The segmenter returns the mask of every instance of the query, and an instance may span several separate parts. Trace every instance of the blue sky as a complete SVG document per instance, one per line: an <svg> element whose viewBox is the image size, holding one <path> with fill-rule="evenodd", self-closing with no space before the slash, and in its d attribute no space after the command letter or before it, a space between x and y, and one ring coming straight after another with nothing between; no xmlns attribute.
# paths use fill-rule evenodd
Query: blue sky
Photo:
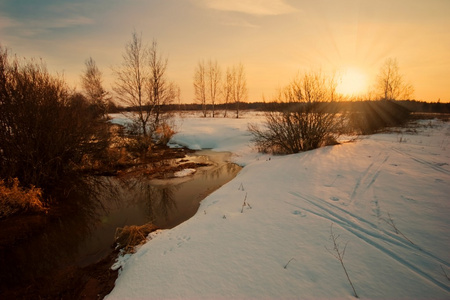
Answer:
<svg viewBox="0 0 450 300"><path fill-rule="evenodd" d="M84 61L90 57L94 58L104 75L106 88L110 89L114 81L111 67L120 63L125 43L130 40L133 30L142 33L143 42L150 43L154 39L158 40L159 49L169 59L168 76L181 87L181 95L184 102L193 102L192 80L195 67L199 60L216 59L223 69L229 66L242 62L246 69L250 101L259 101L263 95L268 99L300 72L320 68L326 72L337 71L345 75L348 69L356 70L366 78L367 86L373 83L374 78L384 60L389 57L397 57L401 73L415 88L415 99L431 101L450 101L450 10L450 0L371 0L320 0L316 1L294 0L92 0L70 1L66 0L0 0L0 43L19 56L43 58L51 72L63 73L69 83L74 86L79 86L79 78L84 68Z"/></svg>

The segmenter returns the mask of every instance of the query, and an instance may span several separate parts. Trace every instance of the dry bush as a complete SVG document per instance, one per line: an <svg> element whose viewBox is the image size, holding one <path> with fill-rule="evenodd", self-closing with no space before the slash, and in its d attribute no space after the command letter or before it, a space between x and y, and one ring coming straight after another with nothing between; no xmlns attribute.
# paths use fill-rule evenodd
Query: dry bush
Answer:
<svg viewBox="0 0 450 300"><path fill-rule="evenodd" d="M42 201L41 202L42 193L41 189L32 186L28 189L19 186L19 181L16 177L15 179L5 182L4 180L0 180L0 219L5 218L18 213L23 212L42 212L46 210L46 209Z"/></svg>
<svg viewBox="0 0 450 300"><path fill-rule="evenodd" d="M173 128L173 125L172 127L168 124L166 123L161 124L163 125L158 126L158 127L155 132L156 138L159 144L163 144L164 145L168 143L172 137L176 132Z"/></svg>
<svg viewBox="0 0 450 300"><path fill-rule="evenodd" d="M251 123L248 128L259 151L278 154L287 154L310 150L331 144L335 144L341 127L341 114L339 114L339 105L334 101L336 97L336 87L334 77L328 78L319 72L306 73L302 78L293 81L281 91L275 100L275 105L272 110L266 113L266 121L262 129Z"/></svg>
<svg viewBox="0 0 450 300"><path fill-rule="evenodd" d="M104 120L100 120L98 110L80 94L76 93L67 86L63 77L50 75L43 62L39 61L14 58L9 59L7 50L0 46L0 178L18 178L23 186L36 186L47 192L59 186L66 179L74 179L77 172L88 156L91 161L104 159L103 154L108 144L108 132Z"/></svg>
<svg viewBox="0 0 450 300"><path fill-rule="evenodd" d="M135 253L135 247L146 242L148 234L156 230L157 228L156 226L150 223L146 224L140 226L136 225L125 226L125 227L116 229L115 238L115 242L117 243L118 249L123 249L127 253Z"/></svg>

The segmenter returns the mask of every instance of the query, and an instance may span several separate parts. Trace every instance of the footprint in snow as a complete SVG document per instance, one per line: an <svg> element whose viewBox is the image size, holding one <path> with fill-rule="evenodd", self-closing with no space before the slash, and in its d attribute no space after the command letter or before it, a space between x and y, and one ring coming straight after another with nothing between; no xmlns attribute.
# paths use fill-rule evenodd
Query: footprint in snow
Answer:
<svg viewBox="0 0 450 300"><path fill-rule="evenodd" d="M415 200L416 199L411 198L401 195L401 198L406 201L414 203L418 202Z"/></svg>
<svg viewBox="0 0 450 300"><path fill-rule="evenodd" d="M296 210L292 212L294 215L297 215L301 217L306 217L306 214L298 210Z"/></svg>
<svg viewBox="0 0 450 300"><path fill-rule="evenodd" d="M187 236L185 235L181 237L177 237L177 242L178 240L177 245L178 247L182 247L180 246L191 239L190 236Z"/></svg>

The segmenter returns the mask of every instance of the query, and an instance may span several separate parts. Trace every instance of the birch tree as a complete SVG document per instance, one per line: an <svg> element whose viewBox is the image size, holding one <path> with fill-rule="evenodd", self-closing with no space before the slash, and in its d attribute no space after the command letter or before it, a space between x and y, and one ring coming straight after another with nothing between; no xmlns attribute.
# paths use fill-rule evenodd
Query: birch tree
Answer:
<svg viewBox="0 0 450 300"><path fill-rule="evenodd" d="M194 73L194 81L195 99L200 105L201 103L203 113L203 117L206 117L206 110L207 92L206 87L207 83L206 82L206 70L204 61L203 61L198 62L198 63Z"/></svg>
<svg viewBox="0 0 450 300"><path fill-rule="evenodd" d="M149 79L150 75L149 69L145 66L148 59L148 52L142 44L142 37L133 31L131 40L125 45L125 51L122 55L122 64L114 70L116 77L116 81L113 89L116 93L119 100L130 106L134 109L133 116L134 121L140 128L145 137L148 133L148 123L150 118L151 108L150 101L145 92L146 83Z"/></svg>
<svg viewBox="0 0 450 300"><path fill-rule="evenodd" d="M214 61L210 60L208 62L206 76L207 74L207 80L208 86L209 102L211 103L212 109L212 116L214 119L215 115L215 106L217 99L217 98L220 93L221 70L217 62L218 61Z"/></svg>
<svg viewBox="0 0 450 300"><path fill-rule="evenodd" d="M122 65L115 69L116 81L114 89L119 99L133 109L133 116L135 124L140 128L140 132L145 136L151 137L160 126L167 121L167 117L162 109L164 105L172 103L177 98L177 88L175 84L167 80L166 75L168 60L162 57L159 53L157 46L157 42L153 40L152 47L147 47L142 44L142 37L133 32L131 41L126 44Z"/></svg>
<svg viewBox="0 0 450 300"><path fill-rule="evenodd" d="M392 58L388 58L381 67L377 78L376 87L379 93L379 97L383 100L395 100L400 98L405 99L409 98L413 94L414 90L412 86L404 81L403 75L399 73L399 68L397 60Z"/></svg>
<svg viewBox="0 0 450 300"><path fill-rule="evenodd" d="M233 67L232 76L233 74L233 79L232 98L235 105L236 114L236 118L239 118L240 107L240 103L247 100L248 94L247 85L244 67L242 63L239 63L239 64Z"/></svg>
<svg viewBox="0 0 450 300"><path fill-rule="evenodd" d="M225 104L225 110L224 117L228 116L227 115L228 106L229 104L232 100L234 92L233 93L234 85L234 75L233 68L228 67L226 71L225 78L223 82L222 92L224 104Z"/></svg>
<svg viewBox="0 0 450 300"><path fill-rule="evenodd" d="M154 40L148 54L149 62L148 60L148 65L150 72L150 76L147 82L147 88L148 98L150 102L151 110L150 108L151 120L151 131L155 132L162 126L164 127L168 125L168 119L172 116L164 111L163 107L174 102L179 94L179 89L177 85L167 79L166 72L168 63L168 59L163 57L158 50L157 40Z"/></svg>

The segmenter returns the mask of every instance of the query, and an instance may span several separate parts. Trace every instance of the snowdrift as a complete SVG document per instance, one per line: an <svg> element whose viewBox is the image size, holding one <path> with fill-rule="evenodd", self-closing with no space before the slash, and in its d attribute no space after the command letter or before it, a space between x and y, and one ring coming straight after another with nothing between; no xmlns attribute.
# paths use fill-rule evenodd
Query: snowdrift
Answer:
<svg viewBox="0 0 450 300"><path fill-rule="evenodd" d="M236 178L203 200L198 212L193 218L170 230L158 232L134 254L120 260L121 270L116 286L107 299L201 298L205 299L216 298L238 299L253 298L352 298L353 293L340 263L332 254L333 245L329 235L332 227L341 249L345 249L344 263L360 298L448 299L450 295L450 233L450 125L437 120L420 122L413 130L402 129L395 133L379 134L365 137L353 142L288 156L273 156L258 154L251 147L249 134L246 130L248 122L260 122L261 118L249 119L221 119L183 118L180 132L174 136L171 142L197 149L209 148L233 152L235 161L245 166Z"/></svg>

